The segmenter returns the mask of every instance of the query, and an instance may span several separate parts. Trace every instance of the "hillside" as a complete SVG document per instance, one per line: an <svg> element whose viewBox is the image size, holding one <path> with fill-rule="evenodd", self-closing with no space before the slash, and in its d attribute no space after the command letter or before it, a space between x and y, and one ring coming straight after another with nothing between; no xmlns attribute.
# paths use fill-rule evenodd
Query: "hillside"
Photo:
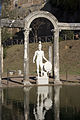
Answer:
<svg viewBox="0 0 80 120"><path fill-rule="evenodd" d="M60 72L61 74L65 74L66 70L67 70L69 74L80 74L80 40L69 40L71 41L67 40L69 41L64 41L60 42ZM7 55L5 59L4 60L4 72L8 71L7 70L7 69L14 70L19 70L19 69L23 70L23 45L15 45L13 46L8 48L7 51ZM38 44L32 43L34 44L30 44L29 47L30 49L29 50L30 54L29 52L30 58L29 57L30 70L30 75L35 74L36 72L36 65L32 63L32 60L35 50L37 50L37 48ZM43 43L43 49L45 53L45 56L48 60L48 49L50 45L53 45L50 43Z"/></svg>

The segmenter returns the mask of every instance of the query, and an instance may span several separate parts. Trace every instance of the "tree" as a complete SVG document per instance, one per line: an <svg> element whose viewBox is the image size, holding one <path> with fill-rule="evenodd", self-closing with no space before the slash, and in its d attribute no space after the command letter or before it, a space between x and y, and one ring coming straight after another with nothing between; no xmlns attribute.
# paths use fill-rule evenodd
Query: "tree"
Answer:
<svg viewBox="0 0 80 120"><path fill-rule="evenodd" d="M33 31L33 34L35 42L38 42L38 30L41 25L45 24L45 22L44 21L40 19L36 19L36 20L32 22L31 27Z"/></svg>

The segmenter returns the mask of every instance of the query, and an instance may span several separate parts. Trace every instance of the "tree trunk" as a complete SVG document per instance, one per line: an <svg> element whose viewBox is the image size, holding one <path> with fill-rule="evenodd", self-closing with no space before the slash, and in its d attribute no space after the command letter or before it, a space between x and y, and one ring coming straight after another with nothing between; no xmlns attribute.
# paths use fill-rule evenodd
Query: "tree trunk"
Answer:
<svg viewBox="0 0 80 120"><path fill-rule="evenodd" d="M38 41L37 30L35 30L35 41L37 44Z"/></svg>

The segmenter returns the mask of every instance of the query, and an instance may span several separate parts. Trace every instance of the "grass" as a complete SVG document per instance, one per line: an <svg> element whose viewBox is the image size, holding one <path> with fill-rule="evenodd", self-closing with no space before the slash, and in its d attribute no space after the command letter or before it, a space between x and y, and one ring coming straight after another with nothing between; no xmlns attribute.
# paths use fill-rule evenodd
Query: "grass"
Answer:
<svg viewBox="0 0 80 120"><path fill-rule="evenodd" d="M64 41L60 42L60 72L61 74L65 74L65 73L67 70L69 74L78 74L79 76L80 72L80 40L66 40L68 41ZM8 70L6 69L13 70L19 70L19 69L23 71L23 64L24 58L23 60L24 56L23 58L24 54L23 56L24 52L24 46L22 45L16 45L9 47L7 50L7 54L5 59L4 60L4 73ZM34 44L36 43L32 43L30 44L29 45L29 63L30 75L35 75L36 73L36 64L33 64L32 62L33 56L35 52L37 49L38 43ZM48 60L48 52L49 46L53 46L52 45L51 43L43 43L43 48L45 55L45 56Z"/></svg>

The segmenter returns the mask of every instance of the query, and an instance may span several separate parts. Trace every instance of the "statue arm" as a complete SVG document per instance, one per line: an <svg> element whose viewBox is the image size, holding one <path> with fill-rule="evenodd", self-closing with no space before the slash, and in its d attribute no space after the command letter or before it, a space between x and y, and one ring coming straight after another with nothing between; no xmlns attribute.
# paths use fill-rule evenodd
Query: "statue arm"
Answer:
<svg viewBox="0 0 80 120"><path fill-rule="evenodd" d="M36 53L36 51L33 58L33 63L35 63Z"/></svg>
<svg viewBox="0 0 80 120"><path fill-rule="evenodd" d="M49 61L45 58L44 53L44 51L43 54L43 58L45 61Z"/></svg>

